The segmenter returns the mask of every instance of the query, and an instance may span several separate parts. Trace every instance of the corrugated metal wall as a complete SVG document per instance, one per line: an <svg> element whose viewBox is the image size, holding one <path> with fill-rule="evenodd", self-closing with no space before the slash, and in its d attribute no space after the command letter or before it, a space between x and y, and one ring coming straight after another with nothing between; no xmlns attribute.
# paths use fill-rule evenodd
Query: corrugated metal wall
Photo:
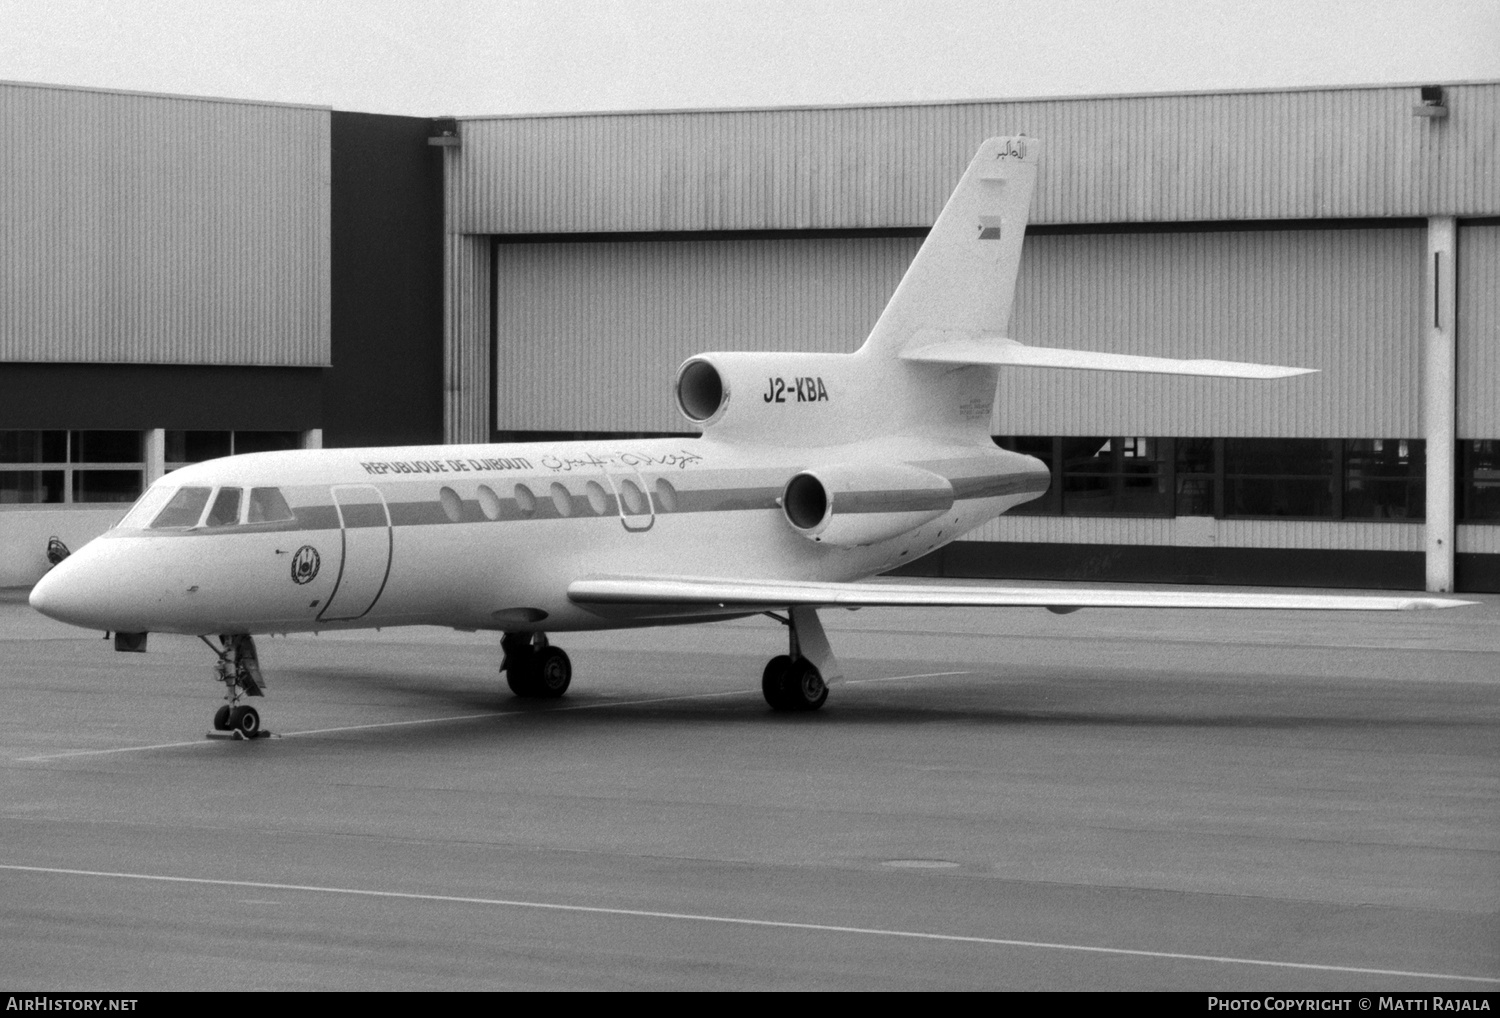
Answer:
<svg viewBox="0 0 1500 1018"><path fill-rule="evenodd" d="M0 329L0 361L319 366L329 361L329 204L330 112L322 109L0 84Z"/></svg>
<svg viewBox="0 0 1500 1018"><path fill-rule="evenodd" d="M1224 437L1410 437L1418 435L1418 350L1423 233L1416 229L1200 233L1045 235L1028 238L1011 334L1027 343L1158 355L1264 361L1322 368L1320 375L1273 382L1225 381L1041 370L1002 372L994 428L996 434L1122 434ZM852 351L865 337L920 244L915 237L499 245L497 286L498 427L503 429L684 430L669 387L678 363L694 353L715 349Z"/></svg>
<svg viewBox="0 0 1500 1018"><path fill-rule="evenodd" d="M981 139L992 135L1024 133L1041 139L1044 153L1032 219L1040 224L1493 214L1500 206L1500 174L1494 173L1500 83L1448 86L1447 119L1414 118L1417 87L1386 87L1193 95L1117 97L829 109L657 113L465 120L450 193L453 229L471 233L540 233L930 226Z"/></svg>
<svg viewBox="0 0 1500 1018"><path fill-rule="evenodd" d="M445 278L447 285L445 308L444 391L445 434L447 442L460 443L486 442L490 440L492 423L489 418L491 365L490 303L491 241L489 237L451 236L447 237Z"/></svg>
<svg viewBox="0 0 1500 1018"><path fill-rule="evenodd" d="M1125 353L1253 361L1319 368L1319 375L1259 382L1049 370L1014 370L1001 373L994 427L996 434L1123 434L1217 437L1418 437L1419 349L1424 232L1419 229L1324 230L1044 235L1027 238L1010 333L1025 343Z"/></svg>
<svg viewBox="0 0 1500 1018"><path fill-rule="evenodd" d="M864 339L921 242L911 238L533 244L502 244L497 247L497 426L502 429L692 431L677 409L671 388L677 366L690 355L711 350L854 350Z"/></svg>
<svg viewBox="0 0 1500 1018"><path fill-rule="evenodd" d="M1500 438L1500 225L1466 226L1459 224L1457 253L1459 269L1458 286L1458 426L1460 438L1489 439Z"/></svg>

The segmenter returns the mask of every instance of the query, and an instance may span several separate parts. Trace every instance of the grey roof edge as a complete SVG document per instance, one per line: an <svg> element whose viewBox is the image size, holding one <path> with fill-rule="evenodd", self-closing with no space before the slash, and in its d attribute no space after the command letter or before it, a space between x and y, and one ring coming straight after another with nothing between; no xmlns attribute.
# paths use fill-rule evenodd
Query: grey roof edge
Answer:
<svg viewBox="0 0 1500 1018"><path fill-rule="evenodd" d="M332 112L334 107L323 105L184 94L155 92L149 91L9 80L0 79L0 87L10 87L54 91L83 92L144 98L213 103L244 106L259 106Z"/></svg>
<svg viewBox="0 0 1500 1018"><path fill-rule="evenodd" d="M1077 101L1129 100L1148 98L1194 97L1378 90L1401 90L1433 85L1447 87L1500 85L1500 79L1423 79L1409 82L1290 86L1275 86L1259 88L1184 90L1098 94L1092 93L1011 97L982 97L955 99L809 104L774 106L651 108L641 109L542 112L464 116L442 115L465 122L698 114L723 114L934 107Z"/></svg>

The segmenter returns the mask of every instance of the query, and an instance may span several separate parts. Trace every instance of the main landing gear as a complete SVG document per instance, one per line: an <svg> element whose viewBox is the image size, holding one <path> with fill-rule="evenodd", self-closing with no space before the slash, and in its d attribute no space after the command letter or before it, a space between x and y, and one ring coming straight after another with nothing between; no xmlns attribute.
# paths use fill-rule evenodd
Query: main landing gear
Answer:
<svg viewBox="0 0 1500 1018"><path fill-rule="evenodd" d="M257 652L252 637L246 634L226 634L220 636L221 649L204 637L199 637L218 657L214 667L214 678L224 685L226 703L214 714L211 738L233 738L250 739L266 737L270 734L263 729L258 711L253 706L239 703L243 697L264 697L265 682L259 669Z"/></svg>
<svg viewBox="0 0 1500 1018"><path fill-rule="evenodd" d="M841 670L832 652L814 608L792 608L786 618L770 613L765 613L788 627L789 653L771 658L763 672L762 687L765 700L773 710L789 712L817 710L827 701L829 684L842 678Z"/></svg>
<svg viewBox="0 0 1500 1018"><path fill-rule="evenodd" d="M571 663L566 653L559 648L550 646L544 633L532 634L520 633L503 635L501 645L504 656L500 670L506 673L508 684L515 695L527 698L559 698L567 691L571 680Z"/></svg>

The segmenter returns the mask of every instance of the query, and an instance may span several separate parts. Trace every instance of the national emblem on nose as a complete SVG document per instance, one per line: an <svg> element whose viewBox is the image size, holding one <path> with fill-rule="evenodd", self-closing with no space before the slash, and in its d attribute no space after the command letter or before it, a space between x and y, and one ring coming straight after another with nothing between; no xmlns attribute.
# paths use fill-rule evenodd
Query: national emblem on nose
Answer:
<svg viewBox="0 0 1500 1018"><path fill-rule="evenodd" d="M304 545L296 552L291 564L291 576L294 582L300 585L308 583L316 577L320 566L320 556L316 549L309 545Z"/></svg>

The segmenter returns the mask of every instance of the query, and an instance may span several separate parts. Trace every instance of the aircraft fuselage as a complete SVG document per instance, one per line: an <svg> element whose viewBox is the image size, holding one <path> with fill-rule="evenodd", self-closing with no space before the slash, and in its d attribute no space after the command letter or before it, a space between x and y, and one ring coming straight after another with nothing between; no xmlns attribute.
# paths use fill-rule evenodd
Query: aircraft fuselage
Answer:
<svg viewBox="0 0 1500 1018"><path fill-rule="evenodd" d="M802 469L860 455L859 449L751 447L703 438L300 451L239 456L183 468L156 482L152 504L62 562L38 587L32 603L69 622L106 630L198 634L292 632L423 624L514 632L615 628L635 621L575 605L566 596L569 582L590 575L688 575L709 578L842 581L862 578L911 561L1046 489L1047 473L1040 461L993 447L895 439L880 443L880 457L934 473L952 485L951 506L899 536L851 547L818 543L789 524L781 503L787 482ZM909 492L871 493L857 509L871 515L912 510ZM160 509L176 496L196 518L162 521ZM266 511L267 490L278 492L289 512ZM236 505L214 516L220 497ZM692 615L739 614L702 608Z"/></svg>

